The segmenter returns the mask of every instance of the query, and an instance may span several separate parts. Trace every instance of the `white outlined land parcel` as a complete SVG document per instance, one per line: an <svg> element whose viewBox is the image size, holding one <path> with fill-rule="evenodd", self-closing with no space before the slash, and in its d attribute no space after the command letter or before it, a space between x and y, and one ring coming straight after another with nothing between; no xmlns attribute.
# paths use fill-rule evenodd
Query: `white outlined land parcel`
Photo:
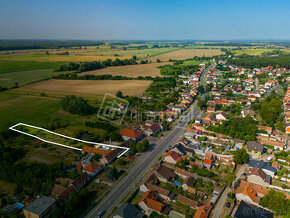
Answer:
<svg viewBox="0 0 290 218"><path fill-rule="evenodd" d="M81 148L63 144L63 143L56 142L45 139L30 133L28 133L19 129L19 127L27 127L40 131L44 131L44 133L47 133L63 138L77 142L78 142L91 145L97 148L111 149L114 148L125 149L123 150L125 151L118 155L118 159L120 157L130 149L126 147L124 147L118 146L100 143L92 142L79 139L60 134L46 129L44 128L39 127L23 123L19 123L9 127L10 130L29 136L37 139L46 143L47 143L60 146L63 147L80 151L82 151L82 149Z"/></svg>

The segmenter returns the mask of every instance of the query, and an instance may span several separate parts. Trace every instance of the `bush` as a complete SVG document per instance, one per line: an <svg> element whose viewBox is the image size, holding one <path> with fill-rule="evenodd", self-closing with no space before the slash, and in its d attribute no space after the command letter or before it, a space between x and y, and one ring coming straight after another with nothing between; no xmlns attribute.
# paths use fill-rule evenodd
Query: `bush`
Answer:
<svg viewBox="0 0 290 218"><path fill-rule="evenodd" d="M63 98L61 104L64 111L74 114L87 115L92 113L93 111L93 107L88 104L87 101L80 97L78 97L71 95L72 96L67 96Z"/></svg>

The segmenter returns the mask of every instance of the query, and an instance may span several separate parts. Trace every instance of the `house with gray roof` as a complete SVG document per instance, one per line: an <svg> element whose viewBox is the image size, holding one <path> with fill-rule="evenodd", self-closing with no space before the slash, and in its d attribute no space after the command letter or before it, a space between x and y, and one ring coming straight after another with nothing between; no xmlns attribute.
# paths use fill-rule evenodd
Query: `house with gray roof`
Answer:
<svg viewBox="0 0 290 218"><path fill-rule="evenodd" d="M31 217L37 218L48 217L52 214L56 206L56 200L52 198L44 196L38 196L36 200L35 200L30 204L26 207L24 209L24 214L26 218Z"/></svg>
<svg viewBox="0 0 290 218"><path fill-rule="evenodd" d="M113 218L140 218L144 217L144 216L143 212L139 210L133 205L129 203L125 203L118 208L118 209L113 216Z"/></svg>

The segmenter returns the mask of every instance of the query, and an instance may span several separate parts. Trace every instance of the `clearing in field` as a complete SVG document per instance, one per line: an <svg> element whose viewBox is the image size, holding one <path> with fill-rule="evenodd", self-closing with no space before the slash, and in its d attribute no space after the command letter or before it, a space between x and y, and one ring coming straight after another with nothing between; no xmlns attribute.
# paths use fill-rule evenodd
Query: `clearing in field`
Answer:
<svg viewBox="0 0 290 218"><path fill-rule="evenodd" d="M209 57L224 54L224 52L222 52L218 49L180 49L182 50L178 50L159 55L149 58L148 59L148 60L155 61L158 59L162 61L167 61L170 59L177 60L181 60L195 57L196 56L201 57L206 56L204 57Z"/></svg>
<svg viewBox="0 0 290 218"><path fill-rule="evenodd" d="M90 71L82 73L78 75L105 75L107 74L115 76L120 75L120 76L135 77L133 78L140 76L150 76L154 77L161 76L159 66L163 66L171 63L169 62L162 62L160 63L141 64L135 65L119 66L109 67L97 70Z"/></svg>
<svg viewBox="0 0 290 218"><path fill-rule="evenodd" d="M100 95L107 93L114 95L119 91L122 91L124 95L137 96L141 96L149 85L153 82L152 81L142 80L55 80L53 79L25 86L24 88L29 89L40 90L44 92L48 91L59 92L67 94L83 95L87 94L91 95L92 94Z"/></svg>

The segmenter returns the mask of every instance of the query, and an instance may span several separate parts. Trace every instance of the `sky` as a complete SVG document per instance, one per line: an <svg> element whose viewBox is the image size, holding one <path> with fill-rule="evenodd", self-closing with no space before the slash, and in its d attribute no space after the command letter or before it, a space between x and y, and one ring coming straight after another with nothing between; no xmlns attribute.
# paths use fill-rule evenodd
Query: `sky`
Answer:
<svg viewBox="0 0 290 218"><path fill-rule="evenodd" d="M290 0L0 0L0 39L60 39L83 40L290 40Z"/></svg>

